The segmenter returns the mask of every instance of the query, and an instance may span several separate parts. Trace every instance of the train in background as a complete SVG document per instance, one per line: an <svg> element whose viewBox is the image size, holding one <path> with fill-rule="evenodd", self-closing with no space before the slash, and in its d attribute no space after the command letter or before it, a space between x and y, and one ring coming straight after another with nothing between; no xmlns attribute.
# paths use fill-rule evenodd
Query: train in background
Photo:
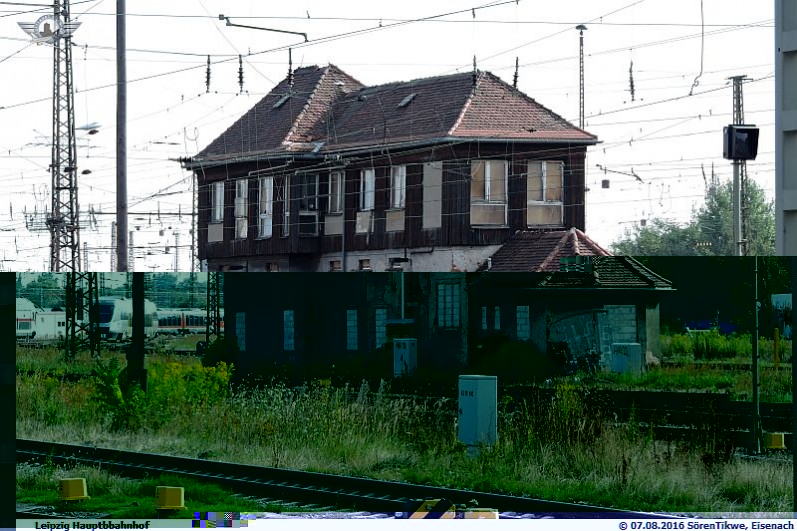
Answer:
<svg viewBox="0 0 797 531"><path fill-rule="evenodd" d="M55 308L49 310L38 308L28 299L16 298L16 337L18 341L55 342L66 337L66 314L63 309ZM153 302L145 300L145 336L150 339L159 334L173 335L204 334L206 330L207 312L201 309L158 309ZM109 341L125 341L132 338L132 299L117 297L100 297L99 302L100 324L101 339ZM220 328L224 329L222 309Z"/></svg>
<svg viewBox="0 0 797 531"><path fill-rule="evenodd" d="M207 314L206 310L196 309L158 309L158 334L175 335L200 334L206 333L207 318ZM224 331L223 310L220 310L220 329Z"/></svg>

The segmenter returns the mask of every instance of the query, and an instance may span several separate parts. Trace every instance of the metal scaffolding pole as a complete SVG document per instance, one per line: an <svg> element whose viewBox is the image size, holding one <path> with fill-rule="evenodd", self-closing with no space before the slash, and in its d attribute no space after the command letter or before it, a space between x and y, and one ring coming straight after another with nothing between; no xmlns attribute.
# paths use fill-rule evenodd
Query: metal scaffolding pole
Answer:
<svg viewBox="0 0 797 531"><path fill-rule="evenodd" d="M215 273L207 272L207 307L206 330L206 343L209 345L211 341L211 336L214 336L217 340L222 338L220 310L221 306L221 286L223 273L217 272Z"/></svg>

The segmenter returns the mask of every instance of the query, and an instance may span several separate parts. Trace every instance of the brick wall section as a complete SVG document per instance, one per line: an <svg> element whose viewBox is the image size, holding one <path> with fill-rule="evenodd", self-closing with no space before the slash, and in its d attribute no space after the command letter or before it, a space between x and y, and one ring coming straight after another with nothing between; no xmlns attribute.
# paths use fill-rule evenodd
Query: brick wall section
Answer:
<svg viewBox="0 0 797 531"><path fill-rule="evenodd" d="M608 313L608 320L611 331L613 343L638 343L636 315L636 305L606 305L605 308Z"/></svg>

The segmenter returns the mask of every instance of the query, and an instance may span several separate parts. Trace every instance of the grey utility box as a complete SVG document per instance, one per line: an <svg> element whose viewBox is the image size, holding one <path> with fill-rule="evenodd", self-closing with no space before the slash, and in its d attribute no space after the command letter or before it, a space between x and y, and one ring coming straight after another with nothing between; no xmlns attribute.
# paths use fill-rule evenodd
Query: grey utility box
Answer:
<svg viewBox="0 0 797 531"><path fill-rule="evenodd" d="M645 356L642 350L641 344L635 343L612 343L611 363L610 367L612 372L619 373L641 375L645 365Z"/></svg>
<svg viewBox="0 0 797 531"><path fill-rule="evenodd" d="M458 439L472 449L481 444L486 445L494 444L497 440L497 376L469 375L460 375L459 380L458 415Z"/></svg>
<svg viewBox="0 0 797 531"><path fill-rule="evenodd" d="M417 365L417 339L409 338L393 338L394 377L398 377L411 374L415 369Z"/></svg>

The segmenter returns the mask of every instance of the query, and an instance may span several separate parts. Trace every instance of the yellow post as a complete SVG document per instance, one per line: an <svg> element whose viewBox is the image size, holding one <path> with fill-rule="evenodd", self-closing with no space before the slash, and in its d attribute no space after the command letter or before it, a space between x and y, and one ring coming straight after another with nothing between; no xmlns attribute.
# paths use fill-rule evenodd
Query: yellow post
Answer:
<svg viewBox="0 0 797 531"><path fill-rule="evenodd" d="M776 370L778 369L780 360L779 355L779 329L775 327L774 334L774 365Z"/></svg>

